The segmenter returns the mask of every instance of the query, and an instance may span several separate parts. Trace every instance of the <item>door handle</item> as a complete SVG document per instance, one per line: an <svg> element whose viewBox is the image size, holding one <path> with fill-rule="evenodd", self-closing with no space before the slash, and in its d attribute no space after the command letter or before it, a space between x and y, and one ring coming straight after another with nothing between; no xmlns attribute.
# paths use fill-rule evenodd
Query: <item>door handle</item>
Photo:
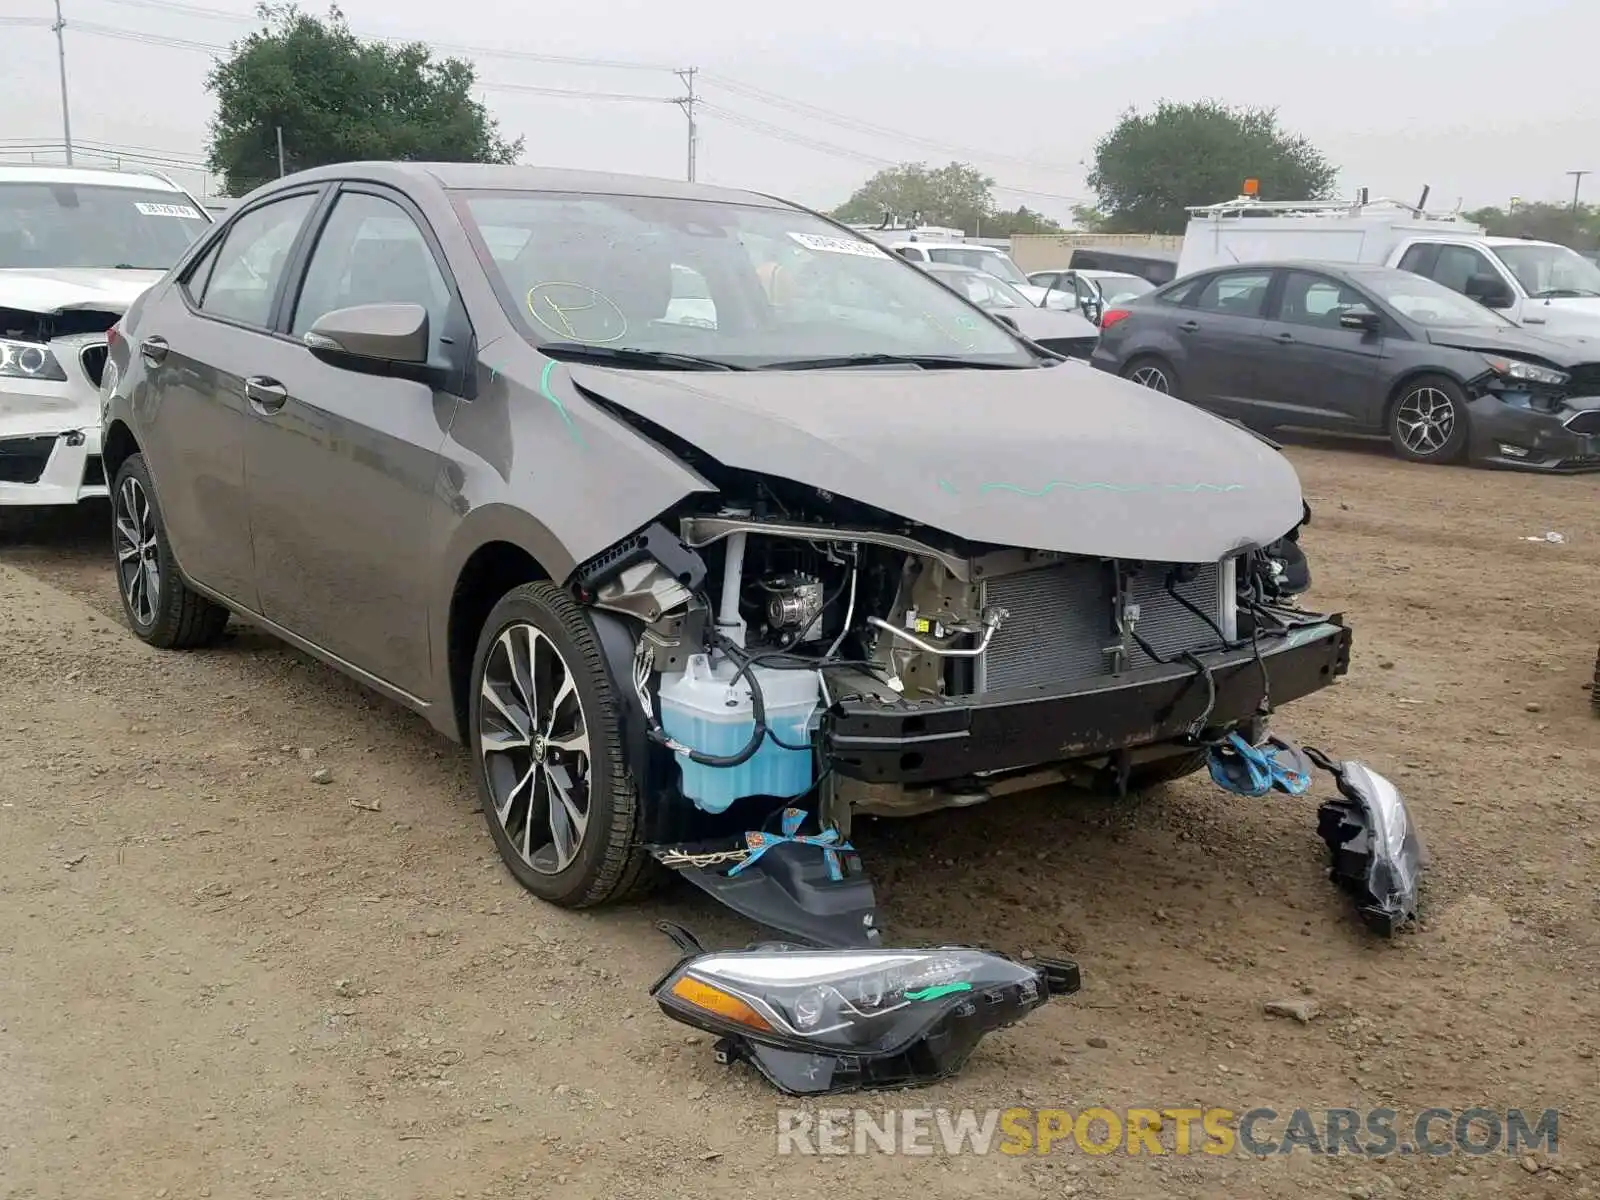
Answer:
<svg viewBox="0 0 1600 1200"><path fill-rule="evenodd" d="M158 336L152 336L144 340L140 345L140 353L143 360L150 365L159 365L166 357L169 351L169 346L166 340Z"/></svg>
<svg viewBox="0 0 1600 1200"><path fill-rule="evenodd" d="M1296 340L1290 332L1281 332L1275 335L1275 340L1280 343L1290 343Z"/></svg>
<svg viewBox="0 0 1600 1200"><path fill-rule="evenodd" d="M253 409L265 415L273 415L283 407L288 397L287 389L276 380L262 376L254 376L246 379L244 386L245 394Z"/></svg>
<svg viewBox="0 0 1600 1200"><path fill-rule="evenodd" d="M1181 332L1193 332L1199 329L1199 323L1192 320L1181 323L1178 328Z"/></svg>

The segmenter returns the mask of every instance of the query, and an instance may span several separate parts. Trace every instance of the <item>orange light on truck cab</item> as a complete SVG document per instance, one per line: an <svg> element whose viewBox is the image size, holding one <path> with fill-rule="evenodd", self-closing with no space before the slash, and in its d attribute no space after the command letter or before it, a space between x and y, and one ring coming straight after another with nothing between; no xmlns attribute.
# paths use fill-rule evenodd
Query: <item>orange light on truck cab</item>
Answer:
<svg viewBox="0 0 1600 1200"><path fill-rule="evenodd" d="M771 1032L771 1024L742 999L687 975L678 980L671 989L672 995L688 1004L732 1022L757 1030Z"/></svg>
<svg viewBox="0 0 1600 1200"><path fill-rule="evenodd" d="M1259 179L1251 178L1244 181L1242 194L1253 197L1257 196L1259 192Z"/></svg>

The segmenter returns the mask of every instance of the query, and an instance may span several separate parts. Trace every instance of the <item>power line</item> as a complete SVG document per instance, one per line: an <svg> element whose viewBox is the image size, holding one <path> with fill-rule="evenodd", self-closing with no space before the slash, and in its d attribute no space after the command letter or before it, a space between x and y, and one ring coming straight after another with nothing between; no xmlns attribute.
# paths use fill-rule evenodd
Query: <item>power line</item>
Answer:
<svg viewBox="0 0 1600 1200"><path fill-rule="evenodd" d="M895 160L856 150L809 136L708 102L701 102L704 111L728 123L761 135L816 151L829 156L863 163L880 168L891 168L902 164ZM992 186L996 191L1071 204L1084 203L1083 198L996 183Z"/></svg>
<svg viewBox="0 0 1600 1200"><path fill-rule="evenodd" d="M847 147L711 103L694 93L693 82L699 71L694 68L672 68L646 63L557 55L362 33L357 36L398 44L420 43L436 51L550 64L676 73L686 84L687 94L680 97L653 96L648 94L559 88L483 80L475 81L482 90L606 102L676 104L684 109L689 125L689 178L694 178L698 128L695 116L697 109L753 133L834 157L885 168L900 165L900 160ZM729 92L851 131L979 159L1010 162L1036 169L1066 171L1070 168L953 144L868 122L750 85L715 72L703 76ZM136 43L215 54L227 53L233 48L213 42L143 32L89 22L74 22L73 28L82 33ZM248 14L216 9L179 0L97 0L101 3L251 24L258 20ZM995 183L996 191L1067 203L1081 203L1083 198ZM3 18L0 24L51 24L44 18Z"/></svg>
<svg viewBox="0 0 1600 1200"><path fill-rule="evenodd" d="M707 81L750 99L854 131L970 158L983 159L1039 169L1064 172L1076 172L1074 168L957 145L860 120L825 108L800 101L711 72L706 72Z"/></svg>
<svg viewBox="0 0 1600 1200"><path fill-rule="evenodd" d="M699 73L708 82L747 99L854 132L976 160L1003 163L1035 170L1077 174L1077 168L955 143L878 124L780 94L716 72ZM643 62L543 54L500 47L434 42L421 38L360 34L390 43L422 42L437 50L469 56L607 69L683 74L681 68ZM178 0L96 0L109 5L165 11L243 24L258 24L254 14L219 9ZM698 100L691 86L685 99L691 106ZM482 85L497 90L521 90L506 85ZM1044 196L1050 193L1032 193L1022 189L1005 189Z"/></svg>
<svg viewBox="0 0 1600 1200"><path fill-rule="evenodd" d="M488 46L479 46L431 41L425 38L367 33L358 33L359 37L395 44L421 43L443 52L557 65L565 65L607 69L670 73L675 69L665 65L630 61L559 55ZM105 4L163 11L245 25L260 26L260 20L255 14L222 10L182 2L178 0L97 0Z"/></svg>

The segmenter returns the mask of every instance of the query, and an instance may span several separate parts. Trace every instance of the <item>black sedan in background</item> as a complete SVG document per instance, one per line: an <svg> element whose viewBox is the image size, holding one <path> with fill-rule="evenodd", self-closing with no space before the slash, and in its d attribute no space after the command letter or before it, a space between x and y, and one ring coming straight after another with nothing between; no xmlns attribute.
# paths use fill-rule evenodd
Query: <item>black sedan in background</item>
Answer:
<svg viewBox="0 0 1600 1200"><path fill-rule="evenodd" d="M1263 430L1285 427L1388 435L1398 455L1413 461L1436 463L1458 460L1555 472L1600 470L1600 342L1540 337L1427 278L1391 268L1291 262L1232 266L1191 275L1105 313L1092 365Z"/></svg>

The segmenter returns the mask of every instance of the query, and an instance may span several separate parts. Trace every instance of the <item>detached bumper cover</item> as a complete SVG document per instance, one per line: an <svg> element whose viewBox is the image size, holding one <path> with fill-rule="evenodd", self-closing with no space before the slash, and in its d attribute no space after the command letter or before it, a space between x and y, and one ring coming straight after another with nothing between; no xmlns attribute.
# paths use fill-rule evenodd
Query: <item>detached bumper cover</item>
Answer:
<svg viewBox="0 0 1600 1200"><path fill-rule="evenodd" d="M830 765L842 776L875 783L930 784L988 772L1019 770L1180 739L1205 711L1208 688L1193 666L1185 663L1143 669L1058 688L1027 688L888 706L862 699L841 698L823 721L823 747ZM1273 705L1289 702L1329 686L1348 669L1351 634L1338 615L1261 642L1261 665L1250 649L1201 655L1211 672L1216 694L1207 725L1227 728L1247 722L1257 713L1262 697L1262 665L1267 671Z"/></svg>
<svg viewBox="0 0 1600 1200"><path fill-rule="evenodd" d="M1471 460L1481 464L1561 474L1600 471L1600 397L1569 398L1563 408L1553 413L1522 406L1515 396L1504 399L1490 395L1473 401L1469 407L1470 434L1469 447Z"/></svg>

